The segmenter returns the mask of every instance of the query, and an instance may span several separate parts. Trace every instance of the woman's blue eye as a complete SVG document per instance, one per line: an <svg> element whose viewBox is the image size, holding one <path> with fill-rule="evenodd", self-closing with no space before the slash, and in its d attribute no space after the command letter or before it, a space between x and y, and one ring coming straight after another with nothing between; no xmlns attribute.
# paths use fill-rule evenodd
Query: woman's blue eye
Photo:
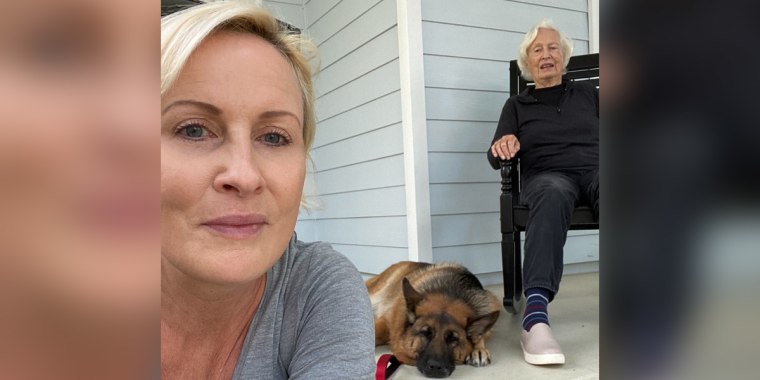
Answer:
<svg viewBox="0 0 760 380"><path fill-rule="evenodd" d="M285 137L277 133L268 133L264 135L262 139L264 143L271 145L278 146L283 145L287 142L286 141Z"/></svg>
<svg viewBox="0 0 760 380"><path fill-rule="evenodd" d="M181 128L178 132L181 136L193 140L197 140L202 139L208 135L207 131L204 127L197 124L192 124Z"/></svg>

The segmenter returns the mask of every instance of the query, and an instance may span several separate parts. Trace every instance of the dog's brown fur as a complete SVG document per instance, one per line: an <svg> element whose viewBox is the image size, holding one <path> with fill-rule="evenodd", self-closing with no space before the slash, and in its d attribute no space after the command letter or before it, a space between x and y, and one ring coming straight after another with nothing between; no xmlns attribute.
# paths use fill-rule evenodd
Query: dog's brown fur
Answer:
<svg viewBox="0 0 760 380"><path fill-rule="evenodd" d="M490 353L484 346L500 313L500 302L493 294L484 289L476 277L461 265L449 263L435 264L401 262L391 266L379 275L366 281L374 313L376 345L388 344L394 355L404 364L416 365L423 374L430 377L446 377L455 369L454 365L467 363L477 367L490 364Z"/></svg>

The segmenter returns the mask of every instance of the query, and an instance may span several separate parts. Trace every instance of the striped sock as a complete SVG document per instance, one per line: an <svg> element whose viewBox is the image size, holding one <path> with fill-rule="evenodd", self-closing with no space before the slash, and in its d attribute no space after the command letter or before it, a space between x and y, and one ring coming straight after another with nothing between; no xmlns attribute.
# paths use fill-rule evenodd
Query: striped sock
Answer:
<svg viewBox="0 0 760 380"><path fill-rule="evenodd" d="M549 289L539 288L530 288L525 290L526 300L526 306L522 323L524 331L530 331L531 327L537 323L545 323L549 326L548 313L547 309L549 301L550 293Z"/></svg>

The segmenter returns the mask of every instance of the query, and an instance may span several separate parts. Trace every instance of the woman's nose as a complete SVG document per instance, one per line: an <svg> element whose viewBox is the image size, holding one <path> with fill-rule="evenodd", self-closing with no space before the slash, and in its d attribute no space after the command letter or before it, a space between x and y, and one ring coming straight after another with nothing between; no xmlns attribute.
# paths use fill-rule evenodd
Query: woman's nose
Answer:
<svg viewBox="0 0 760 380"><path fill-rule="evenodd" d="M250 142L246 144L239 144L230 148L223 164L221 170L214 180L214 189L221 193L232 193L237 196L244 197L260 192L265 187L265 181L256 158L252 151L252 146Z"/></svg>

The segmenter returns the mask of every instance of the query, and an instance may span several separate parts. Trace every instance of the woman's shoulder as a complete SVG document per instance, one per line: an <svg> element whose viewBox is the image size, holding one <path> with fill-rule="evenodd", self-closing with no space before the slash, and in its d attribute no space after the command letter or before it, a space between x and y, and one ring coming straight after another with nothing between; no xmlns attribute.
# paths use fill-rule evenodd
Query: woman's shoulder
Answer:
<svg viewBox="0 0 760 380"><path fill-rule="evenodd" d="M592 93L598 91L598 89L591 82L587 81L583 80L585 81L575 81L569 82L571 86L574 90L584 92L588 92Z"/></svg>
<svg viewBox="0 0 760 380"><path fill-rule="evenodd" d="M296 247L298 254L308 256L312 261L343 262L350 263L350 261L343 255L334 249L331 244L323 241L305 242L297 239L296 243Z"/></svg>
<svg viewBox="0 0 760 380"><path fill-rule="evenodd" d="M311 242L305 242L297 240L295 246L296 250L292 269L296 272L300 272L312 277L316 276L321 277L344 278L348 275L356 276L360 277L358 270L348 258L334 249L331 244L319 241Z"/></svg>

